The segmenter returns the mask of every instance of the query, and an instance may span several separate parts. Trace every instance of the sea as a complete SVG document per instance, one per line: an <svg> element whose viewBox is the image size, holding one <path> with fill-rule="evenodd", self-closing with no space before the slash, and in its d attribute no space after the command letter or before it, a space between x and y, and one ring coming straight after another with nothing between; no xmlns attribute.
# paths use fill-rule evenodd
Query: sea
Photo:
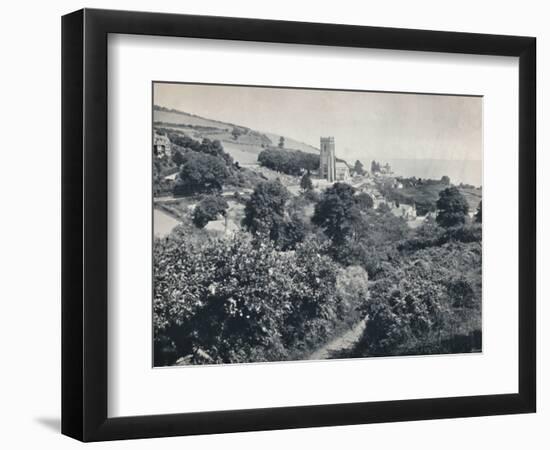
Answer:
<svg viewBox="0 0 550 450"><path fill-rule="evenodd" d="M458 160L424 159L390 159L386 160L382 159L377 159L383 166L386 162L390 164L395 175L400 176L433 179L439 179L444 175L448 176L453 184L458 184L462 183L477 186L482 186L482 161L474 160Z"/></svg>

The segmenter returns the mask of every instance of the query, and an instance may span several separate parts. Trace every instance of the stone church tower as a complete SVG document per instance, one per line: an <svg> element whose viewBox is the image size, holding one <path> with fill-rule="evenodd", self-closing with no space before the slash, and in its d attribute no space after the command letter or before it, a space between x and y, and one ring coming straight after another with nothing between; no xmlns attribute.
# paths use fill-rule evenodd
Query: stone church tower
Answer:
<svg viewBox="0 0 550 450"><path fill-rule="evenodd" d="M320 168L319 172L321 178L326 178L330 182L335 181L336 177L336 170L335 147L334 137L320 137Z"/></svg>

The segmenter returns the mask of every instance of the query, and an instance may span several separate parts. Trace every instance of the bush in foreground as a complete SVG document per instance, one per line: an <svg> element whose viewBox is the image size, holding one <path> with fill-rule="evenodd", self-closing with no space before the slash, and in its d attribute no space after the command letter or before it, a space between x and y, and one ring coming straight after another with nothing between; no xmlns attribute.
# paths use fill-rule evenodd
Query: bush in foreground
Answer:
<svg viewBox="0 0 550 450"><path fill-rule="evenodd" d="M338 324L349 314L354 302L352 293L343 296L342 292L366 292L349 281L337 283L338 267L322 250L314 240L299 244L294 252L280 252L268 241L258 242L241 233L231 239L210 240L202 244L192 244L183 236L175 236L154 242L154 320L156 364L173 364L179 358L195 363L220 363L287 360L302 356L327 339Z"/></svg>

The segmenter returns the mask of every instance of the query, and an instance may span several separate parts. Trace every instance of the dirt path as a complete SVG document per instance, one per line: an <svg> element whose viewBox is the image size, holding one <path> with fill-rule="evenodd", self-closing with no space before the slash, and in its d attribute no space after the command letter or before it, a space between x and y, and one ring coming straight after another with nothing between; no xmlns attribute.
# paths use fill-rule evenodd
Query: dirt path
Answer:
<svg viewBox="0 0 550 450"><path fill-rule="evenodd" d="M344 350L349 348L357 342L361 336L366 326L367 319L366 317L356 324L349 330L335 338L311 354L308 359L315 360L328 359L333 353Z"/></svg>

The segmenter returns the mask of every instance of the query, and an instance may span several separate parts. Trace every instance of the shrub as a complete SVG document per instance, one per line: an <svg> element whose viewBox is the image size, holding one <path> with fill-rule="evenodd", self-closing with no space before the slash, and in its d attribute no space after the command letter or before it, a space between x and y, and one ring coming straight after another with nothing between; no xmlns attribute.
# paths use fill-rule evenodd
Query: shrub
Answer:
<svg viewBox="0 0 550 450"><path fill-rule="evenodd" d="M303 191L309 191L313 190L313 184L309 172L306 172L302 177L300 182L300 186Z"/></svg>
<svg viewBox="0 0 550 450"><path fill-rule="evenodd" d="M369 317L364 334L355 351L355 355L370 355L374 356L391 355L443 353L462 351L474 351L479 348L480 339L475 338L481 331L481 246L479 242L465 243L452 241L441 246L432 247L417 251L411 258L404 258L395 267L386 267L384 275L370 285L370 296L364 311Z"/></svg>
<svg viewBox="0 0 550 450"><path fill-rule="evenodd" d="M368 299L368 287L369 280L367 272L361 266L351 266L344 268L340 268L337 275L336 286L336 294L340 301L339 305L340 307L339 315L344 318L349 323L355 322L359 314L359 308L364 308Z"/></svg>
<svg viewBox="0 0 550 450"><path fill-rule="evenodd" d="M365 193L360 193L355 196L355 198L356 202L359 208L362 210L372 209L374 205L374 202L372 198L369 194Z"/></svg>
<svg viewBox="0 0 550 450"><path fill-rule="evenodd" d="M243 220L243 224L247 230L254 234L269 236L273 241L277 241L280 235L283 231L285 210L285 205L290 196L289 192L278 180L261 182L256 187L245 207L245 216Z"/></svg>
<svg viewBox="0 0 550 450"><path fill-rule="evenodd" d="M329 187L322 193L319 201L315 206L312 222L324 229L325 233L332 241L336 245L343 244L353 231L353 223L357 218L359 213L354 196L356 190L351 186L344 183L336 183Z"/></svg>
<svg viewBox="0 0 550 450"><path fill-rule="evenodd" d="M193 212L193 222L197 227L202 228L206 226L209 221L216 220L219 215L225 216L228 204L224 198L220 196L214 196L210 195L202 199L196 206Z"/></svg>
<svg viewBox="0 0 550 450"><path fill-rule="evenodd" d="M209 193L221 191L224 182L229 174L223 159L212 155L193 151L189 151L184 156L184 161L180 169L178 180L174 189L174 195L187 195L197 193Z"/></svg>
<svg viewBox="0 0 550 450"><path fill-rule="evenodd" d="M468 213L469 207L467 200L456 187L450 187L443 190L439 194L439 198L437 202L438 213L436 219L439 225L445 227L450 227L459 226L465 223L465 218Z"/></svg>
<svg viewBox="0 0 550 450"><path fill-rule="evenodd" d="M156 360L182 357L194 363L209 362L218 363L283 360L305 354L329 335L341 318L344 308L336 290L338 268L315 241L308 241L298 245L295 252L281 252L268 242L256 243L241 233L230 239L210 240L202 244L190 244L183 234L156 241L154 251L154 326L156 347L165 349ZM349 283L340 284L339 292L350 292ZM349 294L345 301L350 303Z"/></svg>

